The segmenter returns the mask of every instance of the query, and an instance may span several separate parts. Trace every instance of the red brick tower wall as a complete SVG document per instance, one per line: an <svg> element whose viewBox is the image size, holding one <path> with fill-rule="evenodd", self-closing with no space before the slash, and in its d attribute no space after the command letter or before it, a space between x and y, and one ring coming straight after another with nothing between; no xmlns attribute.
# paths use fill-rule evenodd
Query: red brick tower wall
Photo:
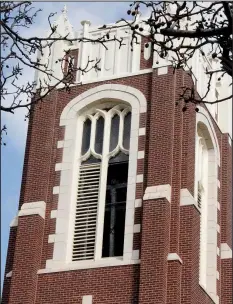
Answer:
<svg viewBox="0 0 233 304"><path fill-rule="evenodd" d="M145 74L71 87L70 93L59 90L52 93L45 102L37 106L30 119L21 190L20 205L43 200L46 205L45 218L35 215L19 217L18 227L11 228L6 270L6 274L12 271L12 277L5 278L2 303L18 304L23 303L37 304L56 303L74 303L81 304L83 295L92 294L94 304L147 304L151 303L166 304L210 304L215 303L199 285L199 256L200 214L194 206L180 206L180 189L187 188L192 195L194 191L195 161L195 135L196 113L193 106L189 106L186 112L181 112L181 106L174 106L180 86L191 82L191 77L181 70L174 72L169 68L168 73L162 74L156 69ZM75 97L89 89L105 83L121 84L138 89L144 94L148 104L148 111L140 116L140 127L146 127L146 135L139 136L139 151L145 151L145 158L138 160L137 174L144 174L143 183L137 184L136 199L142 199L146 188L168 184L172 186L171 200L166 199L144 200L141 207L135 209L135 224L141 223L141 232L134 235L134 249L140 249L140 264L67 271L42 274L37 274L37 270L45 268L45 262L52 257L54 243L48 243L48 235L55 233L56 219L50 219L50 212L57 209L58 195L53 193L53 187L59 185L60 173L55 171L55 164L62 161L62 148L57 148L57 141L64 139L64 128L59 126L60 116L65 106ZM221 152L221 166L219 170L220 187L219 192L219 202L221 207L217 221L221 228L218 238L218 246L221 247L221 243L227 243L232 249L231 238L231 181L230 177L232 168L231 157L232 150L226 134L222 134L213 120ZM222 259L218 257L218 270L220 274L220 282L216 282L221 304L232 303L231 263L232 259ZM167 260L168 253L177 253L181 260Z"/></svg>

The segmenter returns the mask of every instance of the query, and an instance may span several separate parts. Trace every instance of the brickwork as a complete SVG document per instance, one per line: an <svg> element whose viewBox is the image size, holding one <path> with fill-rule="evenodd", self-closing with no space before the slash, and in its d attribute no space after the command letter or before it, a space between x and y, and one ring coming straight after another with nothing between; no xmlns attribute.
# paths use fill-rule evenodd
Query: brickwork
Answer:
<svg viewBox="0 0 233 304"><path fill-rule="evenodd" d="M181 303L181 283L182 267L182 263L181 265L179 261L169 261L168 264L168 273L167 278L168 276L167 283L167 304L172 304L176 303L177 304Z"/></svg>
<svg viewBox="0 0 233 304"><path fill-rule="evenodd" d="M182 159L181 182L181 189L187 188L192 195L194 195L194 187L195 165L195 138L196 122L195 107L193 104L189 104L186 111L184 113L183 118L183 122L182 145ZM184 85L190 87L192 82L190 76L186 76L184 80Z"/></svg>
<svg viewBox="0 0 233 304"><path fill-rule="evenodd" d="M41 254L43 233L44 219L37 215L32 216L28 216L20 217L17 230L17 235L15 249L13 268L11 283L9 300L9 304L19 303L30 304L34 302L36 296L37 280L38 279L37 272L40 268Z"/></svg>
<svg viewBox="0 0 233 304"><path fill-rule="evenodd" d="M232 262L232 258L230 259L223 259L221 262L221 304L231 304L232 302Z"/></svg>
<svg viewBox="0 0 233 304"><path fill-rule="evenodd" d="M67 272L62 272L51 274L39 275L37 290L37 296L35 304L47 304L51 303L62 304L82 304L82 296L87 295L93 295L93 303L100 304L117 304L121 303L128 304L134 304L138 303L139 270L139 265L128 265L130 266L116 267L106 267L102 268Z"/></svg>
<svg viewBox="0 0 233 304"><path fill-rule="evenodd" d="M221 187L221 193L222 197L221 204L221 243L227 243L232 249L232 148L229 144L228 139L228 135L224 134L222 142L222 149L221 180L220 179Z"/></svg>
<svg viewBox="0 0 233 304"><path fill-rule="evenodd" d="M147 186L153 186L167 184L171 184L172 149L173 125L173 120L174 104L171 102L175 99L173 95L174 89L174 80L172 72L170 68L168 74L157 76L157 70L153 71L152 87L151 94L151 100L149 110L150 119L148 119L149 126L148 136L149 141L148 152L147 182Z"/></svg>
<svg viewBox="0 0 233 304"><path fill-rule="evenodd" d="M37 304L42 303L82 303L82 295L93 295L93 304L151 304L210 304L215 303L199 284L200 220L200 214L194 206L180 206L180 189L187 188L192 195L194 194L195 172L195 136L196 114L194 105L188 105L187 111L182 112L182 105L175 106L181 85L191 85L192 81L191 77L181 70L175 72L169 67L167 74L158 75L156 68L151 73L71 87L70 93L61 90L51 93L45 102L36 106L29 122L20 200L20 208L23 203L45 201L46 205L45 220L36 215L19 218L18 228L11 228L6 273L13 270L13 277L5 279L2 303L18 304L23 303ZM171 188L171 203L165 198L142 201L142 207L135 207L134 224L141 224L141 232L134 232L133 250L140 250L140 264L67 271L47 274L37 274L37 270L45 268L46 260L52 259L54 243L48 243L49 234L55 234L56 218L51 218L51 211L57 209L58 195L53 193L53 186L59 186L60 178L60 171L55 171L55 165L62 162L63 148L57 148L57 142L64 139L64 127L59 126L60 116L65 106L75 97L96 86L109 83L126 85L137 89L143 93L147 101L147 113L140 114L140 128L146 128L146 135L139 136L138 151L144 151L145 157L137 160L137 174L143 174L143 182L136 183L136 199L142 199L147 187L169 184ZM218 220L220 231L218 235L218 248L225 242L231 247L231 150L226 133L222 134L212 118L222 157L218 175L220 182ZM222 259L218 256L217 261L220 280L216 282L220 304L227 304L232 302L230 275L231 259ZM151 57L146 63L141 55L141 69L152 68ZM169 253L177 253L184 263L167 259Z"/></svg>
<svg viewBox="0 0 233 304"><path fill-rule="evenodd" d="M6 304L9 303L9 299L11 282L11 277L6 278L6 275L13 269L13 265L15 252L15 246L17 234L17 227L11 227L10 229L10 233L9 237L8 246L7 257L6 261L5 274L5 278L3 286L2 300L2 304Z"/></svg>
<svg viewBox="0 0 233 304"><path fill-rule="evenodd" d="M180 210L180 200L181 178L181 168L182 148L183 126L183 121L182 104L177 105L179 106L174 106L174 117L173 119L174 123L173 127L172 152L172 177L171 184L172 188L171 199L171 215L170 238L171 242L170 243L170 252L179 253L179 234L180 214L179 216ZM175 82L175 87L173 99L174 100L173 105L175 104L175 100L177 100L179 96L179 88L184 85L184 74L182 70L178 70L175 74L174 78L177 78Z"/></svg>
<svg viewBox="0 0 233 304"><path fill-rule="evenodd" d="M166 303L167 272L168 265L167 264L167 258L169 251L169 233L170 211L170 203L165 199L161 199L157 200L143 201L142 235L141 240L141 255L139 291L139 304L151 304L156 302L162 304Z"/></svg>

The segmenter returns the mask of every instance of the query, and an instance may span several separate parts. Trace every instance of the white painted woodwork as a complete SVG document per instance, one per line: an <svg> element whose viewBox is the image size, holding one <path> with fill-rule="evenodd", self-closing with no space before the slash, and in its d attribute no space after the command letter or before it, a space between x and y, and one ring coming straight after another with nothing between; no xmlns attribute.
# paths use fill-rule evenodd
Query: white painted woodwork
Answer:
<svg viewBox="0 0 233 304"><path fill-rule="evenodd" d="M200 108L200 112L197 113L196 132L195 183L195 199L200 211L200 248L199 271L199 283L211 297L216 298L217 262L217 252L218 254L217 239L218 228L217 221L217 210L218 206L217 197L218 185L217 172L217 168L220 163L220 154L217 138L210 118L210 114L205 110Z"/></svg>

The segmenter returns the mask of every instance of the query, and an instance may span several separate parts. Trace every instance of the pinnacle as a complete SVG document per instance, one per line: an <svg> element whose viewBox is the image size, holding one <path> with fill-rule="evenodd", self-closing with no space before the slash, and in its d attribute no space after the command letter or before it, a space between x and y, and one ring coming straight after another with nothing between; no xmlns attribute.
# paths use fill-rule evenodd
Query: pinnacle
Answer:
<svg viewBox="0 0 233 304"><path fill-rule="evenodd" d="M67 8L66 4L65 4L62 10L62 12L65 16L67 13Z"/></svg>

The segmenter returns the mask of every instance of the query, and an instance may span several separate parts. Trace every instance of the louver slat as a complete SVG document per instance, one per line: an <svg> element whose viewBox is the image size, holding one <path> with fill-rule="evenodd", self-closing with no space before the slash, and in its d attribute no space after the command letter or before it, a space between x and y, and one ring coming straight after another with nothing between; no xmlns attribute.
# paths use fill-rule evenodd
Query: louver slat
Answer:
<svg viewBox="0 0 233 304"><path fill-rule="evenodd" d="M80 167L79 181L78 185L77 198L74 233L73 248L73 253L72 257L73 261L83 260L90 259L94 259L95 241L95 236L97 217L98 198L99 192L100 170L100 164L82 165Z"/></svg>
<svg viewBox="0 0 233 304"><path fill-rule="evenodd" d="M200 192L199 190L198 193L198 199L197 200L198 206L201 210L202 196Z"/></svg>
<svg viewBox="0 0 233 304"><path fill-rule="evenodd" d="M200 182L198 182L198 188L197 203L199 208L201 209L202 205L202 188Z"/></svg>

